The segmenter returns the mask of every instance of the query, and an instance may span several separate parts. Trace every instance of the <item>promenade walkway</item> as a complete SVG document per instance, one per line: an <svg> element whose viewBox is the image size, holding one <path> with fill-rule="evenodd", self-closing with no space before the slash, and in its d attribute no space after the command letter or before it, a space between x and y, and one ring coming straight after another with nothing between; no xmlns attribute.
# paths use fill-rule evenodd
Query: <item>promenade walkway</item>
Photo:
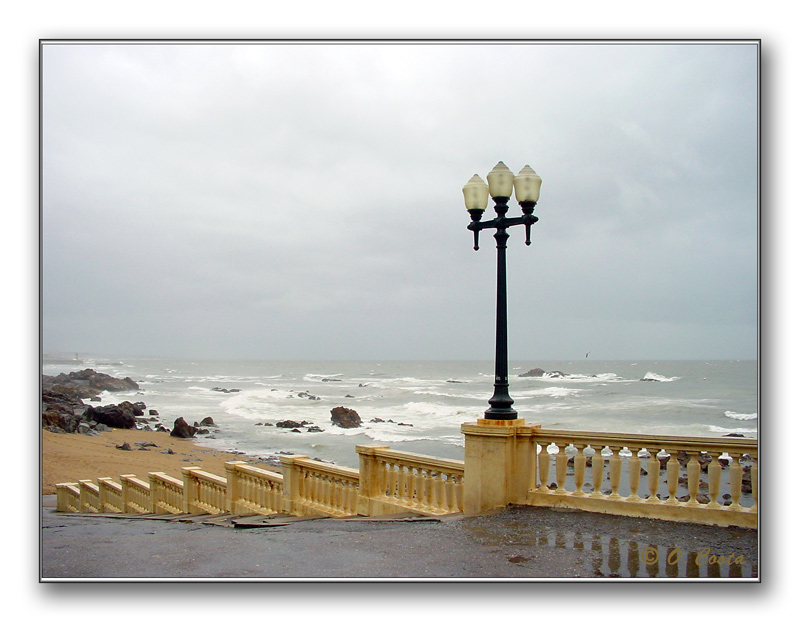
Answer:
<svg viewBox="0 0 800 622"><path fill-rule="evenodd" d="M715 527L521 506L481 516L454 516L439 519L409 516L341 519L268 520L260 527L234 528L226 518L208 523L212 516L188 517L176 521L132 516L113 517L56 513L54 497L43 497L41 541L41 580L81 579L116 580L162 579L177 580L216 579L263 580L277 579L434 580L636 579L707 578L758 580L759 576L758 534L755 530Z"/></svg>

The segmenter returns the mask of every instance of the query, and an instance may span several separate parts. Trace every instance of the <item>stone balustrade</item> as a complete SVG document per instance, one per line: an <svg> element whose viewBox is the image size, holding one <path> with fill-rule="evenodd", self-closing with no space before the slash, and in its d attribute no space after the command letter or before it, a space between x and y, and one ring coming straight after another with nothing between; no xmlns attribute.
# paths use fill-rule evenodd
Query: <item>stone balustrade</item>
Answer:
<svg viewBox="0 0 800 622"><path fill-rule="evenodd" d="M226 512L228 508L227 497L227 480L222 477L202 471L199 467L183 467L182 471L183 479L183 513L217 514Z"/></svg>
<svg viewBox="0 0 800 622"><path fill-rule="evenodd" d="M151 496L151 509L152 513L161 514L175 514L183 512L184 504L184 482L160 472L149 473L149 480Z"/></svg>
<svg viewBox="0 0 800 622"><path fill-rule="evenodd" d="M737 438L706 438L553 430L527 425L522 419L506 422L481 420L461 426L466 438L464 462L392 450L385 445L358 445L359 469L350 469L298 456L282 456L282 473L264 470L239 461L226 462L224 477L202 471L199 467L183 467L180 480L161 473L150 473L146 483L131 475L121 475L119 484L107 477L57 485L57 509L66 512L288 514L296 515L373 516L409 511L425 515L480 512L513 503L727 526L758 527L758 440Z"/></svg>
<svg viewBox="0 0 800 622"><path fill-rule="evenodd" d="M533 451L536 455L536 467L530 488L530 504L565 507L618 514L722 525L756 527L758 512L758 442L753 439L729 438L701 438L628 434L612 434L534 429L532 436Z"/></svg>
<svg viewBox="0 0 800 622"><path fill-rule="evenodd" d="M326 514L333 516L347 516L356 514L359 484L359 470L332 465L310 459L306 456L281 456L284 478L284 511L293 515Z"/></svg>
<svg viewBox="0 0 800 622"><path fill-rule="evenodd" d="M152 513L152 506L149 483L140 480L133 474L120 475L122 490L122 497L123 513Z"/></svg>
<svg viewBox="0 0 800 622"><path fill-rule="evenodd" d="M270 514L283 512L283 475L255 467L240 461L231 461L226 463L226 478L228 485L228 511L232 514Z"/></svg>
<svg viewBox="0 0 800 622"><path fill-rule="evenodd" d="M436 515L461 512L463 508L464 462L392 450L388 446L369 445L355 447L360 459L361 487L359 502L359 513L370 515L388 514L403 511L411 511L427 515Z"/></svg>

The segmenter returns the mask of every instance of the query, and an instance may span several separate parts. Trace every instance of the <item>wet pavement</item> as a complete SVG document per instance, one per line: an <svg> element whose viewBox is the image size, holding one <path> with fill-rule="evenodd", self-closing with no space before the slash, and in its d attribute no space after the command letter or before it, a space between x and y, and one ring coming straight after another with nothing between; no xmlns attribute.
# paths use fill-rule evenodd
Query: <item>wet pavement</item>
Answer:
<svg viewBox="0 0 800 622"><path fill-rule="evenodd" d="M759 580L759 551L757 530L724 528L515 505L493 514L435 519L420 517L337 519L255 519L256 525L231 526L231 517L223 517L214 524L204 524L211 516L163 520L139 517L113 517L56 513L53 500L45 498L42 514L40 580L97 580L302 579L373 580L486 580L585 579L636 580L681 578Z"/></svg>

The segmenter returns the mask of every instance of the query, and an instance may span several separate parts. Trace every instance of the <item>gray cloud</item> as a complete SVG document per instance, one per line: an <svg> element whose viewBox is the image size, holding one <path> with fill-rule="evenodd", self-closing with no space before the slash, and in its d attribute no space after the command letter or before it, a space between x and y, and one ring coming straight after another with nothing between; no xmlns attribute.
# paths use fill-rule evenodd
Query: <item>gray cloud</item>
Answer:
<svg viewBox="0 0 800 622"><path fill-rule="evenodd" d="M515 171L529 163L544 178L533 247L524 247L521 231L512 230L509 251L510 354L519 359L576 358L590 349L597 358L753 358L757 350L757 48L751 44L310 45L237 43L180 45L43 45L43 334L45 350L150 355L285 358L492 358L494 333L494 248L487 231L479 253L474 253L459 189L475 172L483 176L502 158Z"/></svg>

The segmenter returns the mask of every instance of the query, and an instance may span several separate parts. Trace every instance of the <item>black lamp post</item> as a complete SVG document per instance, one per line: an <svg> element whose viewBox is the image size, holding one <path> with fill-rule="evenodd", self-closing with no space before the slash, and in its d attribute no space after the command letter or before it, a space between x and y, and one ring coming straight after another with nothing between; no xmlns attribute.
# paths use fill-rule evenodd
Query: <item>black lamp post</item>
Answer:
<svg viewBox="0 0 800 622"><path fill-rule="evenodd" d="M527 164L516 176L500 161L487 176L488 186L476 173L463 188L465 203L472 220L468 227L474 234L474 250L479 250L478 242L479 232L484 229L496 229L494 236L497 242L497 296L495 374L494 394L489 400L490 408L485 411L485 419L510 420L517 419L517 412L512 407L514 402L508 391L507 304L506 271L506 245L509 235L506 230L511 226L523 224L526 230L526 245L530 245L530 227L539 220L532 213L539 197L542 180ZM523 216L509 218L505 216L513 189L522 210ZM481 221L491 193L497 218L485 222Z"/></svg>

